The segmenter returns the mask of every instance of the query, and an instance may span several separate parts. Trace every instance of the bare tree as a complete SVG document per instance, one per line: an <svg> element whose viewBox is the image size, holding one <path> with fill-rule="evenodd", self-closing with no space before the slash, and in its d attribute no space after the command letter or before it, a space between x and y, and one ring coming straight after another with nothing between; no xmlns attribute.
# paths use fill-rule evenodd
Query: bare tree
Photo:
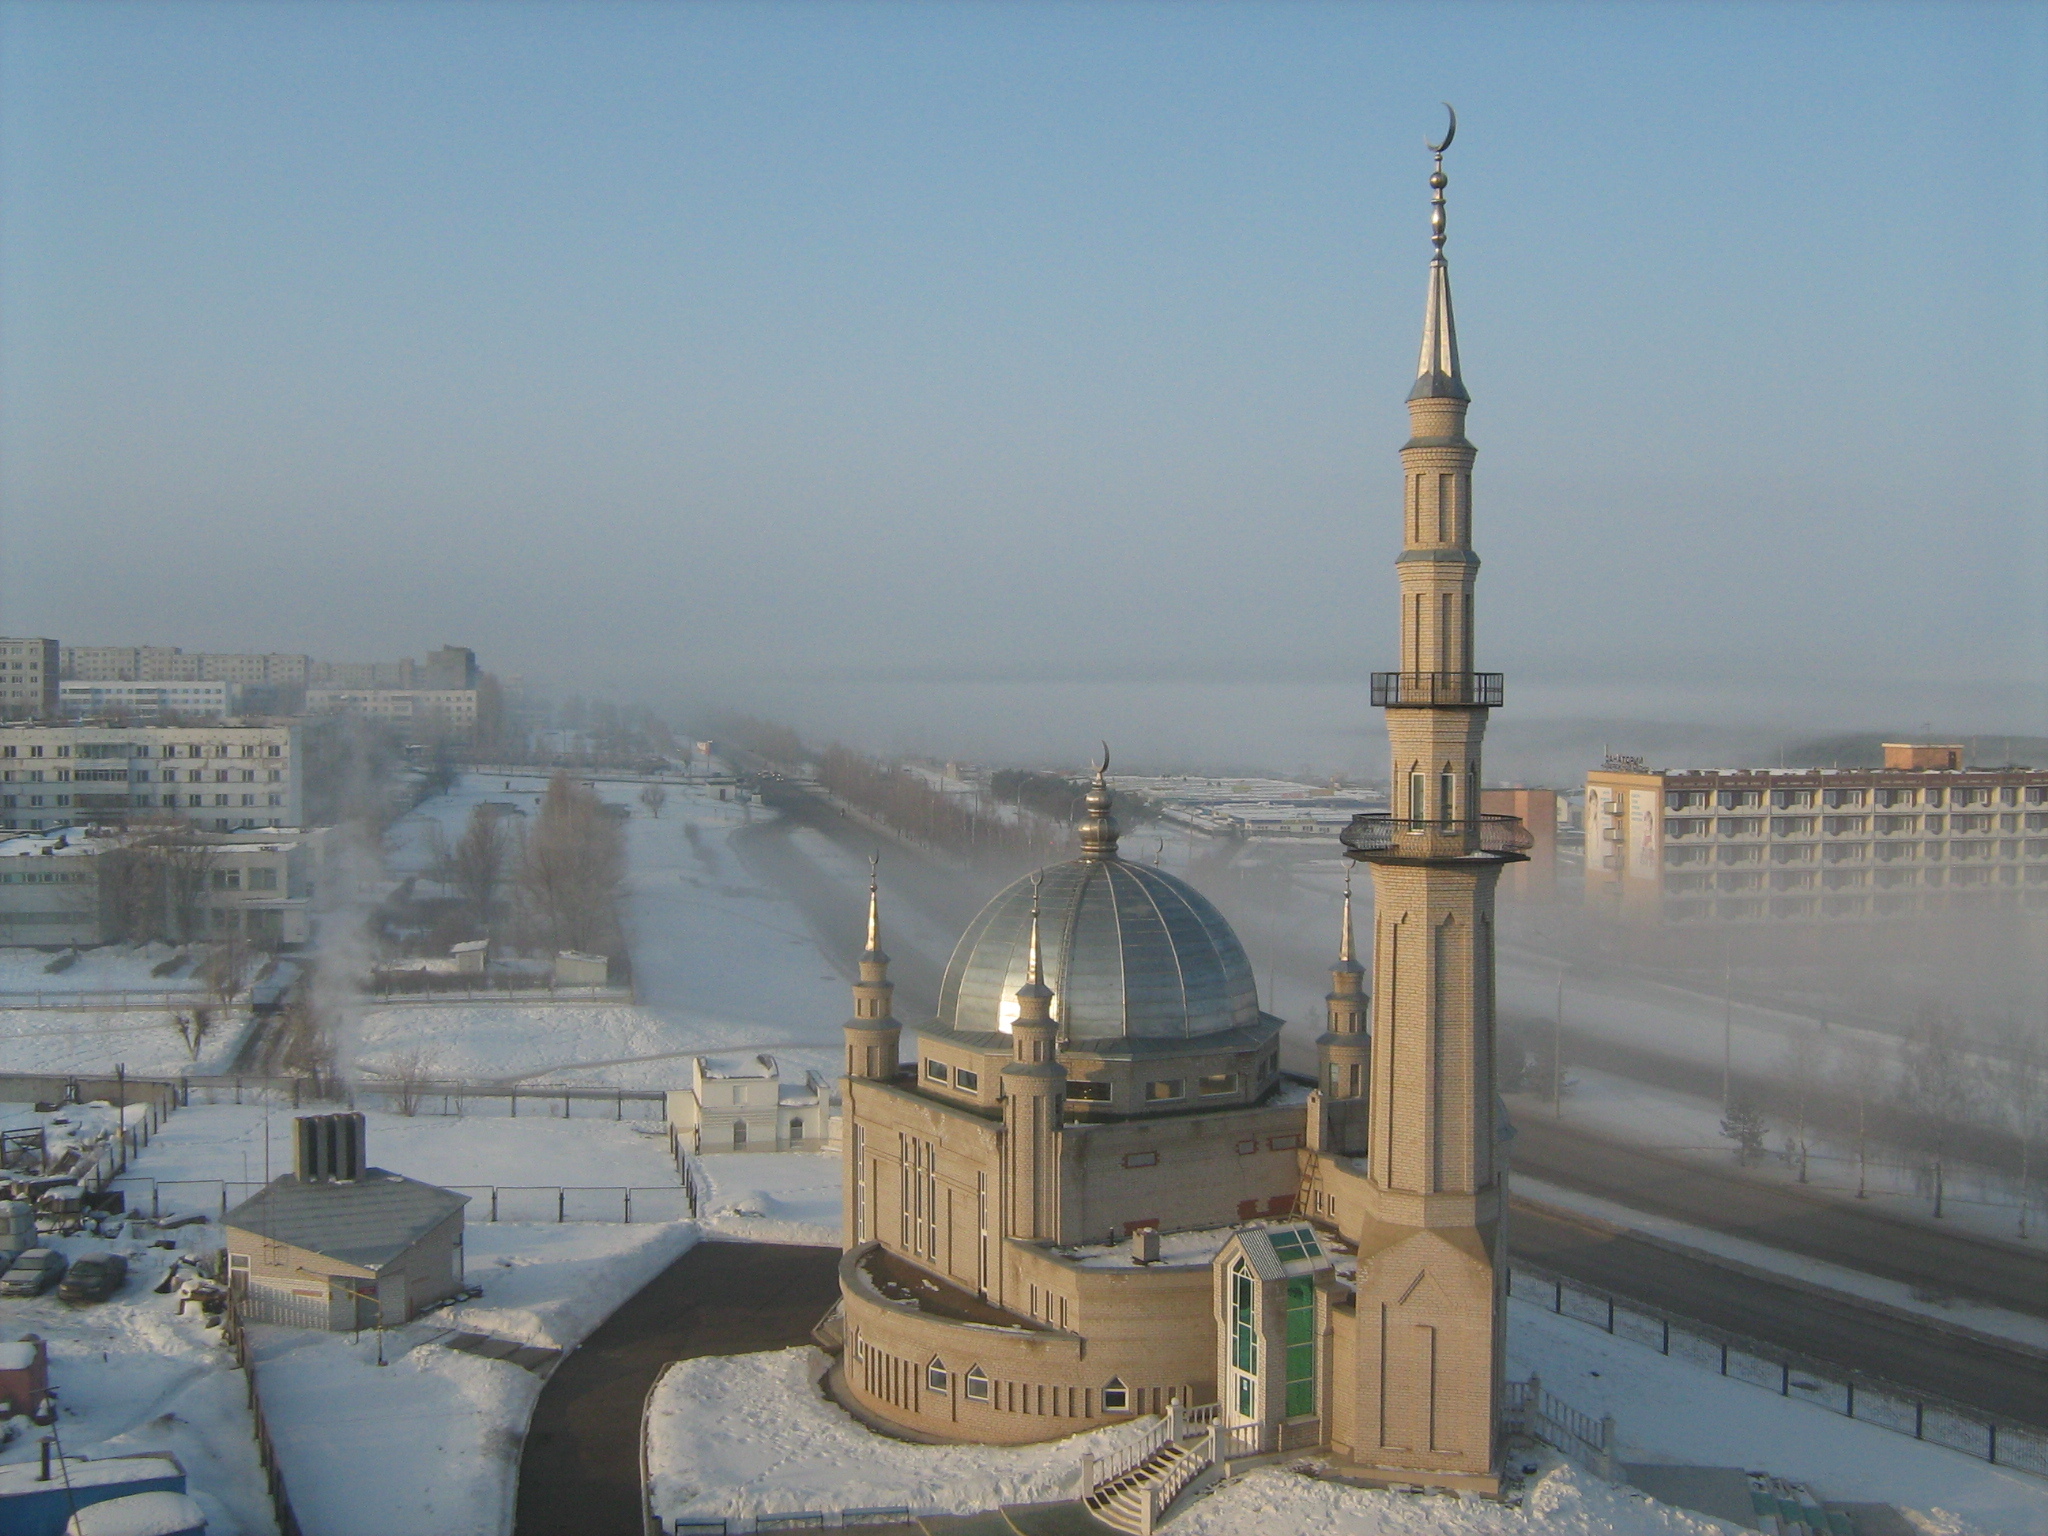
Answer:
<svg viewBox="0 0 2048 1536"><path fill-rule="evenodd" d="M639 799L651 815L658 819L667 799L667 792L665 787L657 783L650 783L640 792Z"/></svg>
<svg viewBox="0 0 2048 1536"><path fill-rule="evenodd" d="M231 1004L241 992L248 979L250 954L247 945L239 935L229 933L212 946L206 963L205 974L208 985L216 999L224 1006Z"/></svg>
<svg viewBox="0 0 2048 1536"><path fill-rule="evenodd" d="M1857 1198L1867 1198L1868 1134L1870 1110L1886 1088L1884 1063L1881 1057L1868 1046L1851 1042L1845 1044L1839 1056L1836 1076L1840 1091L1854 1103L1856 1117L1855 1134L1858 1175Z"/></svg>
<svg viewBox="0 0 2048 1536"><path fill-rule="evenodd" d="M142 820L131 824L129 834L119 846L108 849L96 862L102 917L109 936L117 941L137 942L155 939L184 943L204 936L204 898L218 861L217 845L181 821Z"/></svg>
<svg viewBox="0 0 2048 1536"><path fill-rule="evenodd" d="M1936 1002L1922 1006L1906 1051L1900 1087L1905 1104L1923 1121L1927 1147L1932 1157L1933 1217L1944 1216L1945 1182L1950 1144L1957 1129L1964 1123L1976 1097L1960 1032L1946 1010Z"/></svg>
<svg viewBox="0 0 2048 1536"><path fill-rule="evenodd" d="M503 817L480 806L473 809L463 832L449 858L450 880L467 904L480 933L487 935L512 852Z"/></svg>
<svg viewBox="0 0 2048 1536"><path fill-rule="evenodd" d="M1807 1133L1812 1102L1821 1085L1824 1065L1824 1049L1817 1031L1800 1029L1790 1037L1778 1076L1784 1086L1786 1104L1794 1123L1787 1141L1787 1153L1797 1161L1799 1183L1808 1182L1809 1153Z"/></svg>
<svg viewBox="0 0 2048 1536"><path fill-rule="evenodd" d="M211 1011L202 1005L192 1009L190 1013L179 1013L174 1016L173 1026L187 1049L191 1059L196 1061L211 1029L212 1017Z"/></svg>
<svg viewBox="0 0 2048 1536"><path fill-rule="evenodd" d="M2016 1019L2005 1032L2004 1051L2007 1066L2000 1076L1999 1095L2019 1142L2018 1179L2018 1237L2028 1238L2035 1146L2048 1126L2048 1050L2039 1034Z"/></svg>
<svg viewBox="0 0 2048 1536"><path fill-rule="evenodd" d="M605 951L616 947L618 929L617 902L623 878L624 848L620 826L592 791L563 774L555 775L525 841L519 876L520 892L537 935L548 948Z"/></svg>
<svg viewBox="0 0 2048 1536"><path fill-rule="evenodd" d="M433 1079L433 1060L423 1046L415 1045L394 1059L387 1075L395 1097L392 1102L396 1113L409 1117L416 1114L425 1095L426 1087Z"/></svg>

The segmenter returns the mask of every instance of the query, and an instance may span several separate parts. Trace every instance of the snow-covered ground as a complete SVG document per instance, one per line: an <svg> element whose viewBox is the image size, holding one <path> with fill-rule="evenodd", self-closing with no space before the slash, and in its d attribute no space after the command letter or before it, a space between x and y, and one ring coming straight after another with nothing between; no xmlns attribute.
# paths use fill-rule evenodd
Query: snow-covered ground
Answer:
<svg viewBox="0 0 2048 1536"><path fill-rule="evenodd" d="M966 1513L999 1505L1072 1497L1080 1454L1091 1447L1102 1455L1141 1432L1136 1426L1116 1426L1046 1446L916 1446L872 1433L823 1396L813 1382L824 1357L808 1347L773 1352L686 1360L669 1367L650 1396L645 1427L655 1513L667 1521L683 1515L750 1518L762 1514L897 1506L925 1513Z"/></svg>
<svg viewBox="0 0 2048 1536"><path fill-rule="evenodd" d="M176 975L154 976L154 968L184 952L177 946L151 943L135 945L112 945L80 949L74 962L54 973L48 969L65 951L27 947L0 947L0 994L42 993L53 998L66 993L119 991L192 993L196 998L206 990L202 977L192 974L195 968L189 961Z"/></svg>
<svg viewBox="0 0 2048 1536"><path fill-rule="evenodd" d="M454 1327L567 1349L697 1241L694 1222L651 1225L488 1226L470 1229L469 1277L484 1286L483 1298L386 1333L380 1368L377 1339L268 1326L252 1329L260 1388L294 1512L312 1536L500 1536L512 1526L521 1445L542 1379L516 1365L447 1349L436 1342Z"/></svg>
<svg viewBox="0 0 2048 1536"><path fill-rule="evenodd" d="M67 1454L94 1457L168 1450L187 1468L189 1491L206 1512L210 1536L268 1536L275 1531L241 1375L215 1329L206 1329L196 1308L180 1318L175 1295L156 1295L153 1288L176 1255L150 1245L157 1234L151 1231L109 1241L89 1236L43 1239L73 1260L92 1251L114 1251L130 1258L130 1276L120 1293L103 1304L73 1307L54 1297L0 1299L0 1339L13 1340L33 1331L49 1342L51 1382L62 1409L56 1428ZM0 1463L35 1460L39 1432L20 1419L10 1421ZM203 1230L176 1234L198 1249L216 1245Z"/></svg>
<svg viewBox="0 0 2048 1536"><path fill-rule="evenodd" d="M190 1006L114 1009L0 1008L0 1071L59 1075L111 1073L118 1062L133 1076L156 1078L227 1071L251 1025L246 1008L211 1008L211 1024L195 1057L176 1027L177 1016L191 1013Z"/></svg>
<svg viewBox="0 0 2048 1536"><path fill-rule="evenodd" d="M872 1433L824 1397L816 1384L823 1357L808 1348L681 1362L667 1369L650 1400L646 1427L654 1509L662 1517L754 1518L762 1514L900 1507L916 1512L960 1512L1074 1496L1079 1455L1134 1431L1126 1425L1030 1447L916 1446ZM1926 1532L1954 1536L2032 1536L2048 1527L2048 1483L1713 1376L1520 1302L1509 1303L1509 1374L1541 1374L1545 1388L1589 1414L1613 1413L1624 1461L1737 1467L1805 1483L1824 1499L1897 1504ZM1701 1515L1663 1505L1546 1457L1518 1509L1478 1499L1362 1491L1271 1468L1239 1478L1187 1507L1172 1527L1191 1536L1338 1536L1366 1530L1392 1536L1491 1536L1651 1536L1664 1532L1723 1533L1730 1528Z"/></svg>
<svg viewBox="0 0 2048 1536"><path fill-rule="evenodd" d="M841 1240L844 1162L838 1152L786 1152L782 1153L723 1153L698 1156L694 1164L709 1180L713 1191L701 1208L702 1224L708 1233L724 1238L769 1242L838 1246Z"/></svg>
<svg viewBox="0 0 2048 1536"><path fill-rule="evenodd" d="M1588 1414L1614 1414L1623 1462L1733 1466L1805 1482L1827 1500L1893 1503L1922 1517L1925 1530L2001 1536L2035 1536L2048 1529L2048 1480L2009 1470L1709 1372L1513 1298L1508 1314L1508 1368L1512 1378L1540 1373L1545 1389Z"/></svg>
<svg viewBox="0 0 2048 1536"><path fill-rule="evenodd" d="M372 1165L445 1186L677 1188L680 1180L669 1155L667 1133L646 1134L660 1123L558 1117L538 1103L518 1118L366 1113L366 1151ZM195 1200L175 1201L168 1191L222 1182L252 1185L291 1169L293 1116L289 1108L197 1104L173 1113L122 1182L141 1191L152 1178L166 1188L165 1209L200 1209ZM471 1228L484 1224L483 1212L470 1212Z"/></svg>
<svg viewBox="0 0 2048 1536"><path fill-rule="evenodd" d="M342 1047L343 1061L372 1072L418 1049L438 1076L666 1089L687 1082L687 1056L704 1050L767 1049L780 1053L793 1076L808 1066L831 1072L838 1062L837 1031L847 1011L846 981L818 949L794 905L754 883L732 845L733 836L774 813L718 799L713 787L671 784L660 816L651 815L638 799L643 783L590 779L601 799L628 808L625 918L638 1002L630 1005L457 1003L370 1008L350 1023ZM416 871L427 863L430 824L453 842L474 804L493 799L536 808L546 780L469 775L450 793L427 801L398 825L393 872Z"/></svg>

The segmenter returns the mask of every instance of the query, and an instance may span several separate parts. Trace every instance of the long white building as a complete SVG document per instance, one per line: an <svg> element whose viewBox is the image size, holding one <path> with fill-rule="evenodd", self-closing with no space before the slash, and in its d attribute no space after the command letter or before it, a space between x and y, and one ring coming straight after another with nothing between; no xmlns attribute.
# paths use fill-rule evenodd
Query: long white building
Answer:
<svg viewBox="0 0 2048 1536"><path fill-rule="evenodd" d="M104 724L0 724L0 829L34 831L84 822L126 820L138 815L175 817L210 831L300 826L304 818L304 728L295 724L108 725Z"/></svg>

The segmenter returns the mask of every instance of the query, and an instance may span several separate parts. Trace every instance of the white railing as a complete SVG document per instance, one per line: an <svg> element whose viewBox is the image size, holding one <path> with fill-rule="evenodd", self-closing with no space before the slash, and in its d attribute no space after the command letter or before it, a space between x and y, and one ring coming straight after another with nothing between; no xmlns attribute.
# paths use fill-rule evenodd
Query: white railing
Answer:
<svg viewBox="0 0 2048 1536"><path fill-rule="evenodd" d="M1082 1455L1080 1493L1084 1499L1102 1487L1130 1474L1169 1441L1172 1424L1169 1416L1160 1416L1154 1420L1137 1439L1101 1458L1089 1451Z"/></svg>
<svg viewBox="0 0 2048 1536"><path fill-rule="evenodd" d="M1534 1375L1526 1382L1505 1382L1502 1423L1507 1432L1524 1434L1581 1460L1595 1473L1610 1480L1620 1480L1620 1466L1614 1454L1616 1440L1615 1421L1611 1415L1597 1419L1542 1390L1539 1376Z"/></svg>

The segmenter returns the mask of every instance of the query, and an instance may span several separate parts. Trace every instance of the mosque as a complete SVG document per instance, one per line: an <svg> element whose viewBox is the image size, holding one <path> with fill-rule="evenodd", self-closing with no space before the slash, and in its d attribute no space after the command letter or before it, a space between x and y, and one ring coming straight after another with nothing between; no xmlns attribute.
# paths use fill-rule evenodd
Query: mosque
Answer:
<svg viewBox="0 0 2048 1536"><path fill-rule="evenodd" d="M1369 1477L1484 1489L1495 1485L1502 1392L1506 1185L1494 1075L1494 891L1500 872L1528 843L1519 821L1479 814L1481 741L1500 675L1475 672L1469 440L1445 255L1443 145L1436 148L1427 316L1404 449L1400 670L1374 676L1374 703L1388 710L1394 792L1388 814L1358 816L1341 836L1348 856L1370 869L1375 906L1361 961L1347 889L1314 1085L1280 1073L1280 1019L1262 1011L1245 949L1209 900L1169 872L1120 859L1112 795L1099 768L1079 828L1079 858L1010 885L971 922L950 958L935 1017L906 1031L895 1018L874 890L845 1048L846 1190L835 1391L868 1420L914 1439L993 1443L1039 1442L1134 1416L1170 1411L1175 1424L1213 1422L1239 1454L1314 1452Z"/></svg>

